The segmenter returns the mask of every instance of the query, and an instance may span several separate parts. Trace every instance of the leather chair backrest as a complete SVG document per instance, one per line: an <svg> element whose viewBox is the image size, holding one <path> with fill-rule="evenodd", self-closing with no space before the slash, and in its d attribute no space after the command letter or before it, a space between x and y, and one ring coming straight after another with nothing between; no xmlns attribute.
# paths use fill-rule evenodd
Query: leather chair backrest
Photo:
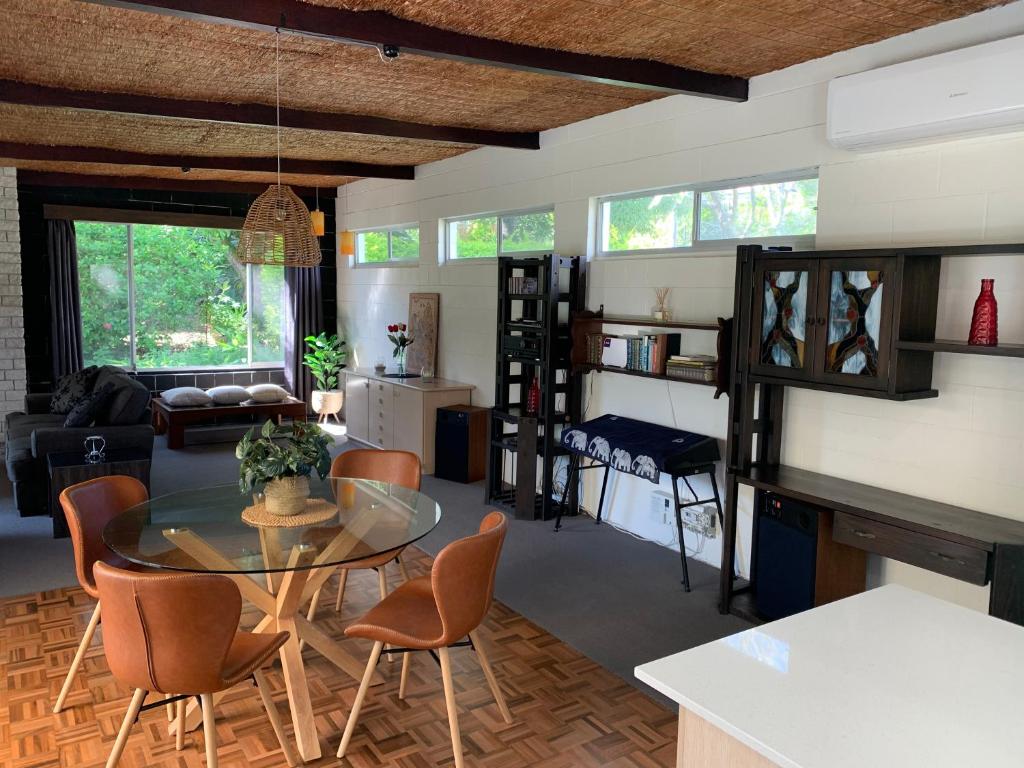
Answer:
<svg viewBox="0 0 1024 768"><path fill-rule="evenodd" d="M223 665L237 631L241 608L241 597L237 586L226 576L211 574L154 574L125 571L98 561L94 567L94 575L101 599L104 650L112 674L123 684L148 691L175 694L196 694L217 692L223 688Z"/></svg>
<svg viewBox="0 0 1024 768"><path fill-rule="evenodd" d="M491 511L481 523L478 534L449 543L438 555L432 565L431 578L432 589L444 630L442 642L447 645L458 641L479 626L490 607L493 595L495 575L499 557L507 529L507 520L501 512Z"/></svg>
<svg viewBox="0 0 1024 768"><path fill-rule="evenodd" d="M71 486L61 493L59 499L67 519L73 546L77 577L82 588L94 598L98 597L93 578L93 565L98 559L113 562L124 562L113 556L102 540L102 530L110 520L129 508L147 501L149 497L145 486L133 477L114 475L91 480Z"/></svg>
<svg viewBox="0 0 1024 768"><path fill-rule="evenodd" d="M330 473L332 477L342 477L366 479L398 485L418 491L421 484L421 462L416 454L407 451L395 450L355 449L341 453L333 460Z"/></svg>

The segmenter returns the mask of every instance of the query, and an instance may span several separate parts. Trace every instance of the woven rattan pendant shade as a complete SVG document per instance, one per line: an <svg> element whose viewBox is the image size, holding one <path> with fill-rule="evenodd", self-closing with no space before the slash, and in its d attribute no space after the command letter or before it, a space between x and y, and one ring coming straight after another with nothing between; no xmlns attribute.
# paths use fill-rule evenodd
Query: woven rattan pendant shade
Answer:
<svg viewBox="0 0 1024 768"><path fill-rule="evenodd" d="M248 212L241 232L236 257L239 262L245 263L302 267L312 267L321 264L321 255L317 239L313 236L310 213L301 200L288 185L275 184L271 186L255 200Z"/></svg>

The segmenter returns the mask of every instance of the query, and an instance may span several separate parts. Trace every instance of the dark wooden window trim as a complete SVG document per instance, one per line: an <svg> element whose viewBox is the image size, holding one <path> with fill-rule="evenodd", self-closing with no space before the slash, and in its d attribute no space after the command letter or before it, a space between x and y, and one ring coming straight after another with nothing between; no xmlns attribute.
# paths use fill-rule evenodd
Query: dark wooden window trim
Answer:
<svg viewBox="0 0 1024 768"><path fill-rule="evenodd" d="M240 229L245 221L240 217L180 212L167 212L101 208L48 204L43 204L44 219L64 219L127 224L157 224L188 227L200 227Z"/></svg>

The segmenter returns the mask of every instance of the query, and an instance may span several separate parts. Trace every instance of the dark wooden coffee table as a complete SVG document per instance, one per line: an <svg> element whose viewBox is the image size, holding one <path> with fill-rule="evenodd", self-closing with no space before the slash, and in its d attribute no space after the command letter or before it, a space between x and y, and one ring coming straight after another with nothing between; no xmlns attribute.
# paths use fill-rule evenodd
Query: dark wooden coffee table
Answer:
<svg viewBox="0 0 1024 768"><path fill-rule="evenodd" d="M53 538L61 538L69 536L66 517L59 502L59 495L66 488L86 480L113 475L126 475L137 479L145 485L148 492L150 484L151 455L143 451L130 449L111 450L105 451L105 461L98 463L87 463L84 459L84 450L77 452L47 454L50 493L49 506L53 529Z"/></svg>
<svg viewBox="0 0 1024 768"><path fill-rule="evenodd" d="M306 403L290 396L287 400L274 403L257 403L250 401L237 405L218 405L187 407L172 407L159 398L154 398L151 404L154 428L157 434L167 434L167 445L169 449L180 449L184 447L184 434L186 426L214 424L219 419L252 415L273 418L279 425L285 417L305 421L307 412Z"/></svg>

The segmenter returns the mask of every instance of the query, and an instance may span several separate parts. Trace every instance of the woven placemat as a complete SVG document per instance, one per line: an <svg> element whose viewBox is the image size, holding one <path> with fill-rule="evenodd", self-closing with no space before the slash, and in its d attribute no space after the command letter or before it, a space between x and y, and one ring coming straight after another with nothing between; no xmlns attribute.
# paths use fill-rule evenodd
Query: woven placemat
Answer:
<svg viewBox="0 0 1024 768"><path fill-rule="evenodd" d="M294 515L286 516L273 514L267 511L265 504L257 504L246 507L240 516L244 522L255 527L298 527L315 524L326 521L337 513L337 507L334 503L321 499L309 498L305 500L306 511Z"/></svg>

